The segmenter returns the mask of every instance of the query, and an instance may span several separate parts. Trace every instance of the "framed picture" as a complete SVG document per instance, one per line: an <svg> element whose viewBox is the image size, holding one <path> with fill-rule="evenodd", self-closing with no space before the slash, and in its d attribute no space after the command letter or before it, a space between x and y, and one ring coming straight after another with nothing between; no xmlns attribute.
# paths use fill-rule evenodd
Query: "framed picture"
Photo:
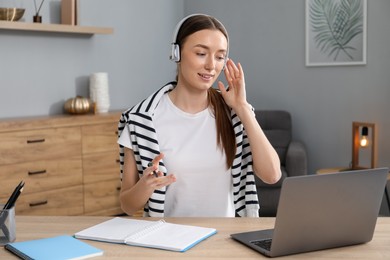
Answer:
<svg viewBox="0 0 390 260"><path fill-rule="evenodd" d="M330 66L353 65L362 65L366 64L367 6L366 0L306 0L306 66Z"/></svg>

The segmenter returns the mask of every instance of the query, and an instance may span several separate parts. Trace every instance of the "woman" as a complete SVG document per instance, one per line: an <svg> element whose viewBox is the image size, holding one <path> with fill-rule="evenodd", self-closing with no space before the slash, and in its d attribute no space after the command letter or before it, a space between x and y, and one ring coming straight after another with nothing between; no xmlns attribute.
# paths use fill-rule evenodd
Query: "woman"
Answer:
<svg viewBox="0 0 390 260"><path fill-rule="evenodd" d="M281 175L279 157L265 136L254 115L253 110L246 100L244 73L241 65L228 58L228 35L223 25L213 17L201 14L187 16L178 24L174 33L171 60L177 62L177 81L167 84L137 105L123 113L119 123L119 141L121 152L121 168L122 184L120 196L122 208L129 216L144 207L144 216L162 217L166 216L227 217L242 216L257 217L259 208L254 173L266 183L276 183ZM228 85L227 89L222 82L218 82L219 92L212 87L223 69Z"/></svg>

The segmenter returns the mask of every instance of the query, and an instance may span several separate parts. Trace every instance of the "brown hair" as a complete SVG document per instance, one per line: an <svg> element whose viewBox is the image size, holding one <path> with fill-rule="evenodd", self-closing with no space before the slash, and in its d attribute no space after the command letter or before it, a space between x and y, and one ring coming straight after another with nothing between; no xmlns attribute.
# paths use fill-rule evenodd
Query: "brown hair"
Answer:
<svg viewBox="0 0 390 260"><path fill-rule="evenodd" d="M215 88L210 88L208 91L208 101L214 114L216 122L216 126L217 142L218 146L224 150L226 157L226 164L227 168L232 167L234 158L235 158L236 148L235 135L230 117L230 109L223 99L221 94ZM195 15L190 17L185 21L184 21L179 30L177 35L176 42L181 49L188 36L198 31L206 29L217 30L221 31L225 36L229 43L227 31L223 25L215 18L207 15ZM178 76L176 76L176 80L178 80Z"/></svg>

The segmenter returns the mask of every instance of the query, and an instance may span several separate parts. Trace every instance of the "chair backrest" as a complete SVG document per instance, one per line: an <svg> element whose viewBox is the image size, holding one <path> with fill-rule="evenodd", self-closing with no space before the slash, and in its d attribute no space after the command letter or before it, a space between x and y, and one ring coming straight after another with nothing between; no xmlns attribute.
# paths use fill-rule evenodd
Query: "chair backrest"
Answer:
<svg viewBox="0 0 390 260"><path fill-rule="evenodd" d="M278 154L282 165L284 165L286 156L287 149L292 139L292 127L291 116L289 112L280 110L255 110L256 118L263 130L268 139Z"/></svg>

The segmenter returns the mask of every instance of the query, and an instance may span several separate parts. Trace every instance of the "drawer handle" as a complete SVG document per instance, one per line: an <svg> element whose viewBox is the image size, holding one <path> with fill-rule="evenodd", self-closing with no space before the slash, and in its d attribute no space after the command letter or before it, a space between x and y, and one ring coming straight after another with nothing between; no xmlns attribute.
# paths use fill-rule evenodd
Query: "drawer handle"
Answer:
<svg viewBox="0 0 390 260"><path fill-rule="evenodd" d="M28 144L35 143L41 143L45 142L45 140L43 137L42 139L38 139L28 140L27 141Z"/></svg>
<svg viewBox="0 0 390 260"><path fill-rule="evenodd" d="M29 206L32 207L43 205L47 204L48 202L46 199L45 201L41 201L32 203L29 203Z"/></svg>
<svg viewBox="0 0 390 260"><path fill-rule="evenodd" d="M28 175L32 175L43 174L47 172L46 170L40 170L38 171L28 171Z"/></svg>
<svg viewBox="0 0 390 260"><path fill-rule="evenodd" d="M120 163L120 159L116 159L116 163Z"/></svg>
<svg viewBox="0 0 390 260"><path fill-rule="evenodd" d="M119 133L118 131L115 131L115 132L116 137Z"/></svg>
<svg viewBox="0 0 390 260"><path fill-rule="evenodd" d="M121 187L118 187L116 188L118 192L119 191L121 190Z"/></svg>

